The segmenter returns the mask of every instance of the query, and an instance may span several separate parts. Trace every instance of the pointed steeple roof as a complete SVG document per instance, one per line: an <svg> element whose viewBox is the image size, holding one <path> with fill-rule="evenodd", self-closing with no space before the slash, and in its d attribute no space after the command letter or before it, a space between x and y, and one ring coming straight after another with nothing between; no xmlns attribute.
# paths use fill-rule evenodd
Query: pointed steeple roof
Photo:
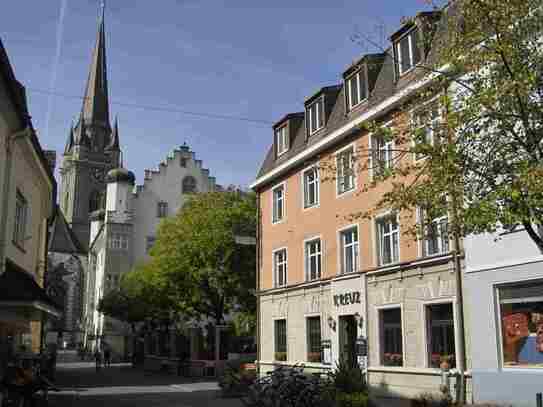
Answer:
<svg viewBox="0 0 543 407"><path fill-rule="evenodd" d="M84 96L81 118L86 124L92 123L108 127L110 126L109 117L108 90L106 57L105 38L104 15L104 4L102 4L101 16L99 20L97 38L95 46L93 51L90 69Z"/></svg>
<svg viewBox="0 0 543 407"><path fill-rule="evenodd" d="M115 118L114 127L112 131L108 145L106 148L108 150L119 150L119 144L120 146L119 140L118 119L117 115Z"/></svg>
<svg viewBox="0 0 543 407"><path fill-rule="evenodd" d="M73 124L72 122L70 129L69 135L67 140L64 152L64 154L70 154L74 143L73 135L74 131Z"/></svg>
<svg viewBox="0 0 543 407"><path fill-rule="evenodd" d="M70 253L85 253L85 250L68 224L61 210L57 205L55 209L55 214L51 226L51 230L48 250L49 252Z"/></svg>

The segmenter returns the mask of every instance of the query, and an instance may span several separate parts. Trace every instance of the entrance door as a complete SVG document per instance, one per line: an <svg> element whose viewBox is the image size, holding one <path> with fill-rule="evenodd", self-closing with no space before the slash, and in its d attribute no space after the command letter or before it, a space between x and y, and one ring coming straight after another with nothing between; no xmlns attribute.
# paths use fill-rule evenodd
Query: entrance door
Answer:
<svg viewBox="0 0 543 407"><path fill-rule="evenodd" d="M356 321L353 315L339 316L339 357L341 361L346 362L349 366L354 367L356 366L356 358L355 349L357 334L357 328Z"/></svg>

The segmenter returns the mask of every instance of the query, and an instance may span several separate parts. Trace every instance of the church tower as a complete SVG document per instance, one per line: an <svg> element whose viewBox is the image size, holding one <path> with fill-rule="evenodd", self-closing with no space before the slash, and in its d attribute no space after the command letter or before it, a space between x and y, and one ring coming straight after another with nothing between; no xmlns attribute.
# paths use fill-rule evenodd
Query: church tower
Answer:
<svg viewBox="0 0 543 407"><path fill-rule="evenodd" d="M60 207L68 223L85 249L88 249L90 232L90 213L105 207L106 182L105 177L109 170L120 166L120 160L121 154L119 140L119 133L117 119L112 129L110 122L109 109L104 20L104 8L103 4L98 24L98 32L95 46L93 51L89 74L85 90L81 113L75 125L72 124L65 147L60 173L61 177Z"/></svg>

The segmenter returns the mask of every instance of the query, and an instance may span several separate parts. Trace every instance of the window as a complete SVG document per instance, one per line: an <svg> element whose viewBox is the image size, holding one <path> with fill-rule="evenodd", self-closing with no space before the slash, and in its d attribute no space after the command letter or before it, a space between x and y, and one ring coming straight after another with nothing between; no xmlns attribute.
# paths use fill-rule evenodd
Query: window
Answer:
<svg viewBox="0 0 543 407"><path fill-rule="evenodd" d="M400 76L408 71L421 61L421 55L418 42L418 29L415 28L398 40L395 45L395 51L397 62L397 70Z"/></svg>
<svg viewBox="0 0 543 407"><path fill-rule="evenodd" d="M155 236L147 236L146 239L146 253L149 253L154 244L156 240Z"/></svg>
<svg viewBox="0 0 543 407"><path fill-rule="evenodd" d="M451 302L446 304L437 304L427 306L427 328L429 360L429 366L435 368L440 368L441 362L447 362L450 368L456 368L455 357L455 335L454 330L453 307Z"/></svg>
<svg viewBox="0 0 543 407"><path fill-rule="evenodd" d="M337 154L336 158L337 170L337 191L338 195L354 189L355 187L354 164L354 147L351 147L344 150Z"/></svg>
<svg viewBox="0 0 543 407"><path fill-rule="evenodd" d="M305 243L305 253L306 275L306 279L309 281L315 280L321 278L321 264L322 260L321 243L321 239L315 239Z"/></svg>
<svg viewBox="0 0 543 407"><path fill-rule="evenodd" d="M424 234L423 238L422 253L423 256L428 256L445 253L449 251L448 220L447 214L437 217L428 222L425 218L425 211L419 208L419 213L424 226L423 228Z"/></svg>
<svg viewBox="0 0 543 407"><path fill-rule="evenodd" d="M25 238L27 225L28 211L28 203L24 197L18 189L16 192L15 215L13 235L13 242L20 247L24 247Z"/></svg>
<svg viewBox="0 0 543 407"><path fill-rule="evenodd" d="M181 157L180 160L180 165L182 168L186 168L187 166L187 159L185 157Z"/></svg>
<svg viewBox="0 0 543 407"><path fill-rule="evenodd" d="M380 310L381 330L381 364L384 366L403 366L403 342L402 331L401 308L396 308L392 309Z"/></svg>
<svg viewBox="0 0 543 407"><path fill-rule="evenodd" d="M351 109L367 98L367 92L365 79L364 70L359 71L347 79L347 93L348 105L349 109Z"/></svg>
<svg viewBox="0 0 543 407"><path fill-rule="evenodd" d="M276 155L278 157L288 151L289 147L289 140L287 130L287 125L284 125L275 130Z"/></svg>
<svg viewBox="0 0 543 407"><path fill-rule="evenodd" d="M274 269L275 283L276 287L286 286L287 282L287 249L280 249L275 251L273 255L273 265Z"/></svg>
<svg viewBox="0 0 543 407"><path fill-rule="evenodd" d="M307 318L307 361L314 363L321 363L321 326L320 317L318 316L316 317L311 317Z"/></svg>
<svg viewBox="0 0 543 407"><path fill-rule="evenodd" d="M308 125L309 135L313 134L324 126L324 99L321 97L316 101L311 104L307 109L307 119Z"/></svg>
<svg viewBox="0 0 543 407"><path fill-rule="evenodd" d="M276 361L287 361L287 330L286 319L282 319L280 320L275 320L274 323L275 347L275 353L274 357Z"/></svg>
<svg viewBox="0 0 543 407"><path fill-rule="evenodd" d="M378 253L378 266L399 262L399 227L396 215L390 215L385 217L381 218L376 221L377 231Z"/></svg>
<svg viewBox="0 0 543 407"><path fill-rule="evenodd" d="M531 368L543 368L543 281L527 282L498 288L501 328L503 360L504 367Z"/></svg>
<svg viewBox="0 0 543 407"><path fill-rule="evenodd" d="M159 201L157 205L157 217L162 218L162 217L166 217L168 213L168 203L163 201Z"/></svg>
<svg viewBox="0 0 543 407"><path fill-rule="evenodd" d="M304 208L307 208L319 205L319 175L317 167L311 167L303 172L303 181L304 203Z"/></svg>
<svg viewBox="0 0 543 407"><path fill-rule="evenodd" d="M187 176L183 179L182 184L182 192L183 194L196 193L197 191L197 183L195 178L191 176Z"/></svg>
<svg viewBox="0 0 543 407"><path fill-rule="evenodd" d="M386 170L393 168L393 158L394 144L393 140L386 140L384 136L371 136L371 160L372 158L371 169L372 173L376 175L383 175Z"/></svg>
<svg viewBox="0 0 543 407"><path fill-rule="evenodd" d="M273 205L272 222L275 223L280 222L284 217L284 209L285 191L285 187L283 183L273 189L272 192Z"/></svg>
<svg viewBox="0 0 543 407"><path fill-rule="evenodd" d="M99 191L92 191L89 200L89 212L93 212L99 210L102 206L102 197Z"/></svg>
<svg viewBox="0 0 543 407"><path fill-rule="evenodd" d="M124 234L117 233L113 233L110 238L109 240L111 249L117 249L124 250L128 249L128 236Z"/></svg>
<svg viewBox="0 0 543 407"><path fill-rule="evenodd" d="M341 260L341 269L342 273L347 273L354 272L358 271L359 254L358 231L357 226L349 229L341 231L340 234Z"/></svg>
<svg viewBox="0 0 543 407"><path fill-rule="evenodd" d="M415 145L433 145L437 140L441 118L438 103L431 102L422 109L415 112L413 116L413 124L415 136ZM417 153L414 158L417 160L424 158L424 153Z"/></svg>

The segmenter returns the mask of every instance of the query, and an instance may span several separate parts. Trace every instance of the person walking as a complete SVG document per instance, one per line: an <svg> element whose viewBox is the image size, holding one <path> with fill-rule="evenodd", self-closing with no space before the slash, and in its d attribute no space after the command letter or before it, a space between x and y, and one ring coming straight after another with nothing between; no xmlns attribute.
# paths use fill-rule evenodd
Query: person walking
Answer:
<svg viewBox="0 0 543 407"><path fill-rule="evenodd" d="M98 372L100 370L102 362L102 352L100 348L97 348L94 354L96 366L96 372Z"/></svg>
<svg viewBox="0 0 543 407"><path fill-rule="evenodd" d="M111 363L111 349L108 347L106 347L104 351L104 366L108 368L110 367Z"/></svg>

